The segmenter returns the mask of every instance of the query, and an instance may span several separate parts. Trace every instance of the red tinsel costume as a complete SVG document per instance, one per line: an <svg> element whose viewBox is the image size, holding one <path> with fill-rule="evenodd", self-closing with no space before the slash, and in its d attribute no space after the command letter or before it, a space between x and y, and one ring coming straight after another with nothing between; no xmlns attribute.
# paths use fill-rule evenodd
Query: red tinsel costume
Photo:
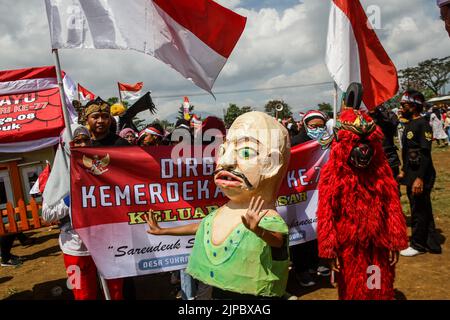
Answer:
<svg viewBox="0 0 450 320"><path fill-rule="evenodd" d="M352 109L345 109L341 114L338 124L337 139L333 143L328 163L323 167L319 184L318 227L319 256L330 259L338 257L340 264L340 272L335 274L338 285L339 299L394 299L393 285L395 274L395 266L390 266L389 251L398 251L408 246L405 218L402 212L397 185L382 148L383 133L379 127L375 127L368 115ZM366 168L356 168L349 163L349 156L354 146L358 144L362 137L371 146L374 153L372 159ZM380 271L381 289L370 289L367 283L372 273L367 268L372 265L378 266Z"/></svg>

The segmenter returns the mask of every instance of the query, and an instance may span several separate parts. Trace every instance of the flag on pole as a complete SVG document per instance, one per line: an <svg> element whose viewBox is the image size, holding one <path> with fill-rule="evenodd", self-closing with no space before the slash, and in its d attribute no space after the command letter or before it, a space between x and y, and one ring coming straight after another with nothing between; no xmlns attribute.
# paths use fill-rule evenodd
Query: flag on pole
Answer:
<svg viewBox="0 0 450 320"><path fill-rule="evenodd" d="M143 87L143 82L139 82L135 84L127 84L118 82L118 84L121 100L134 100L139 98Z"/></svg>
<svg viewBox="0 0 450 320"><path fill-rule="evenodd" d="M212 0L140 0L128 1L112 0L96 1L70 0L45 0L50 32L51 42L54 49L65 48L130 49L150 55L167 64L201 88L211 93L212 86L233 50L245 27L246 19Z"/></svg>
<svg viewBox="0 0 450 320"><path fill-rule="evenodd" d="M375 32L371 27L363 8L358 0L332 0L329 21L327 43L326 64L332 77L341 90L345 91L351 82L360 82L364 89L363 103L370 110L374 108L393 97L398 92L398 80L396 68L381 44Z"/></svg>
<svg viewBox="0 0 450 320"><path fill-rule="evenodd" d="M96 95L79 84L78 85L78 92L80 100L81 101L85 102L88 101L95 99Z"/></svg>
<svg viewBox="0 0 450 320"><path fill-rule="evenodd" d="M46 166L39 176L37 180L33 186L30 191L30 195L38 194L42 194L44 191L51 169L48 160Z"/></svg>

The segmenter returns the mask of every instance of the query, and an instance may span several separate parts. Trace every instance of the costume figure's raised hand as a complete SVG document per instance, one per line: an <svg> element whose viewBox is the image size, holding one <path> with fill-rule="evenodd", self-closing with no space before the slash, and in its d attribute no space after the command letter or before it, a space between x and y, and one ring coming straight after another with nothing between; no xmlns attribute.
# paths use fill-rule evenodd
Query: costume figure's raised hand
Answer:
<svg viewBox="0 0 450 320"><path fill-rule="evenodd" d="M268 212L268 210L266 210L262 213L260 214L262 208L264 203L264 200L263 200L260 195L255 201L255 197L252 197L249 207L246 213L241 218L243 223L245 227L257 234L259 236L261 232L260 233L261 228L258 227L258 225L261 220Z"/></svg>
<svg viewBox="0 0 450 320"><path fill-rule="evenodd" d="M147 215L143 215L144 220L146 221L148 226L149 226L149 230L147 230L147 233L155 235L160 235L162 234L162 230L159 226L156 217L156 213L151 209L148 210Z"/></svg>

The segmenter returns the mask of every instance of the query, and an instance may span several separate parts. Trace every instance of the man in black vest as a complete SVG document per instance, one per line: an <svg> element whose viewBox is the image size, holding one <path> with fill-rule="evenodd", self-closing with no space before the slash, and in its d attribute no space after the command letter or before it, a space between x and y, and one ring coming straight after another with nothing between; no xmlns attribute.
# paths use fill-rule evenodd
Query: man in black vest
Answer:
<svg viewBox="0 0 450 320"><path fill-rule="evenodd" d="M408 121L405 126L402 139L402 150L403 166L398 177L400 183L407 186L407 194L410 202L411 214L411 222L412 234L410 242L410 247L402 251L400 255L411 257L426 252L437 253L441 253L441 248L435 228L430 194L435 182L436 174L433 164L431 154L433 136L431 127L426 119L421 114L425 101L423 94L414 90L407 90L401 100L402 111L403 115Z"/></svg>

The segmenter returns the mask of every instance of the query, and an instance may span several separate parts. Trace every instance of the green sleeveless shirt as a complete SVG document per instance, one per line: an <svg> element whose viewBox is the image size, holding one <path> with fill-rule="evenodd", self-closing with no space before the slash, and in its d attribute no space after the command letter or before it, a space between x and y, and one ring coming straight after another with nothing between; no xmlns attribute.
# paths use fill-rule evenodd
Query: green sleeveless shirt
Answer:
<svg viewBox="0 0 450 320"><path fill-rule="evenodd" d="M211 236L212 230L212 222L218 211L214 211L202 220L196 234L194 246L190 256L187 271L193 277L206 284L225 290L245 294L270 297L282 296L285 292L288 276L289 255L288 244L288 228L285 222L280 216L268 217L263 217L259 224L262 229L286 235L286 248L273 249L265 242L241 223L235 228L222 244L216 246L212 244ZM271 250L281 250L284 254L273 254Z"/></svg>

